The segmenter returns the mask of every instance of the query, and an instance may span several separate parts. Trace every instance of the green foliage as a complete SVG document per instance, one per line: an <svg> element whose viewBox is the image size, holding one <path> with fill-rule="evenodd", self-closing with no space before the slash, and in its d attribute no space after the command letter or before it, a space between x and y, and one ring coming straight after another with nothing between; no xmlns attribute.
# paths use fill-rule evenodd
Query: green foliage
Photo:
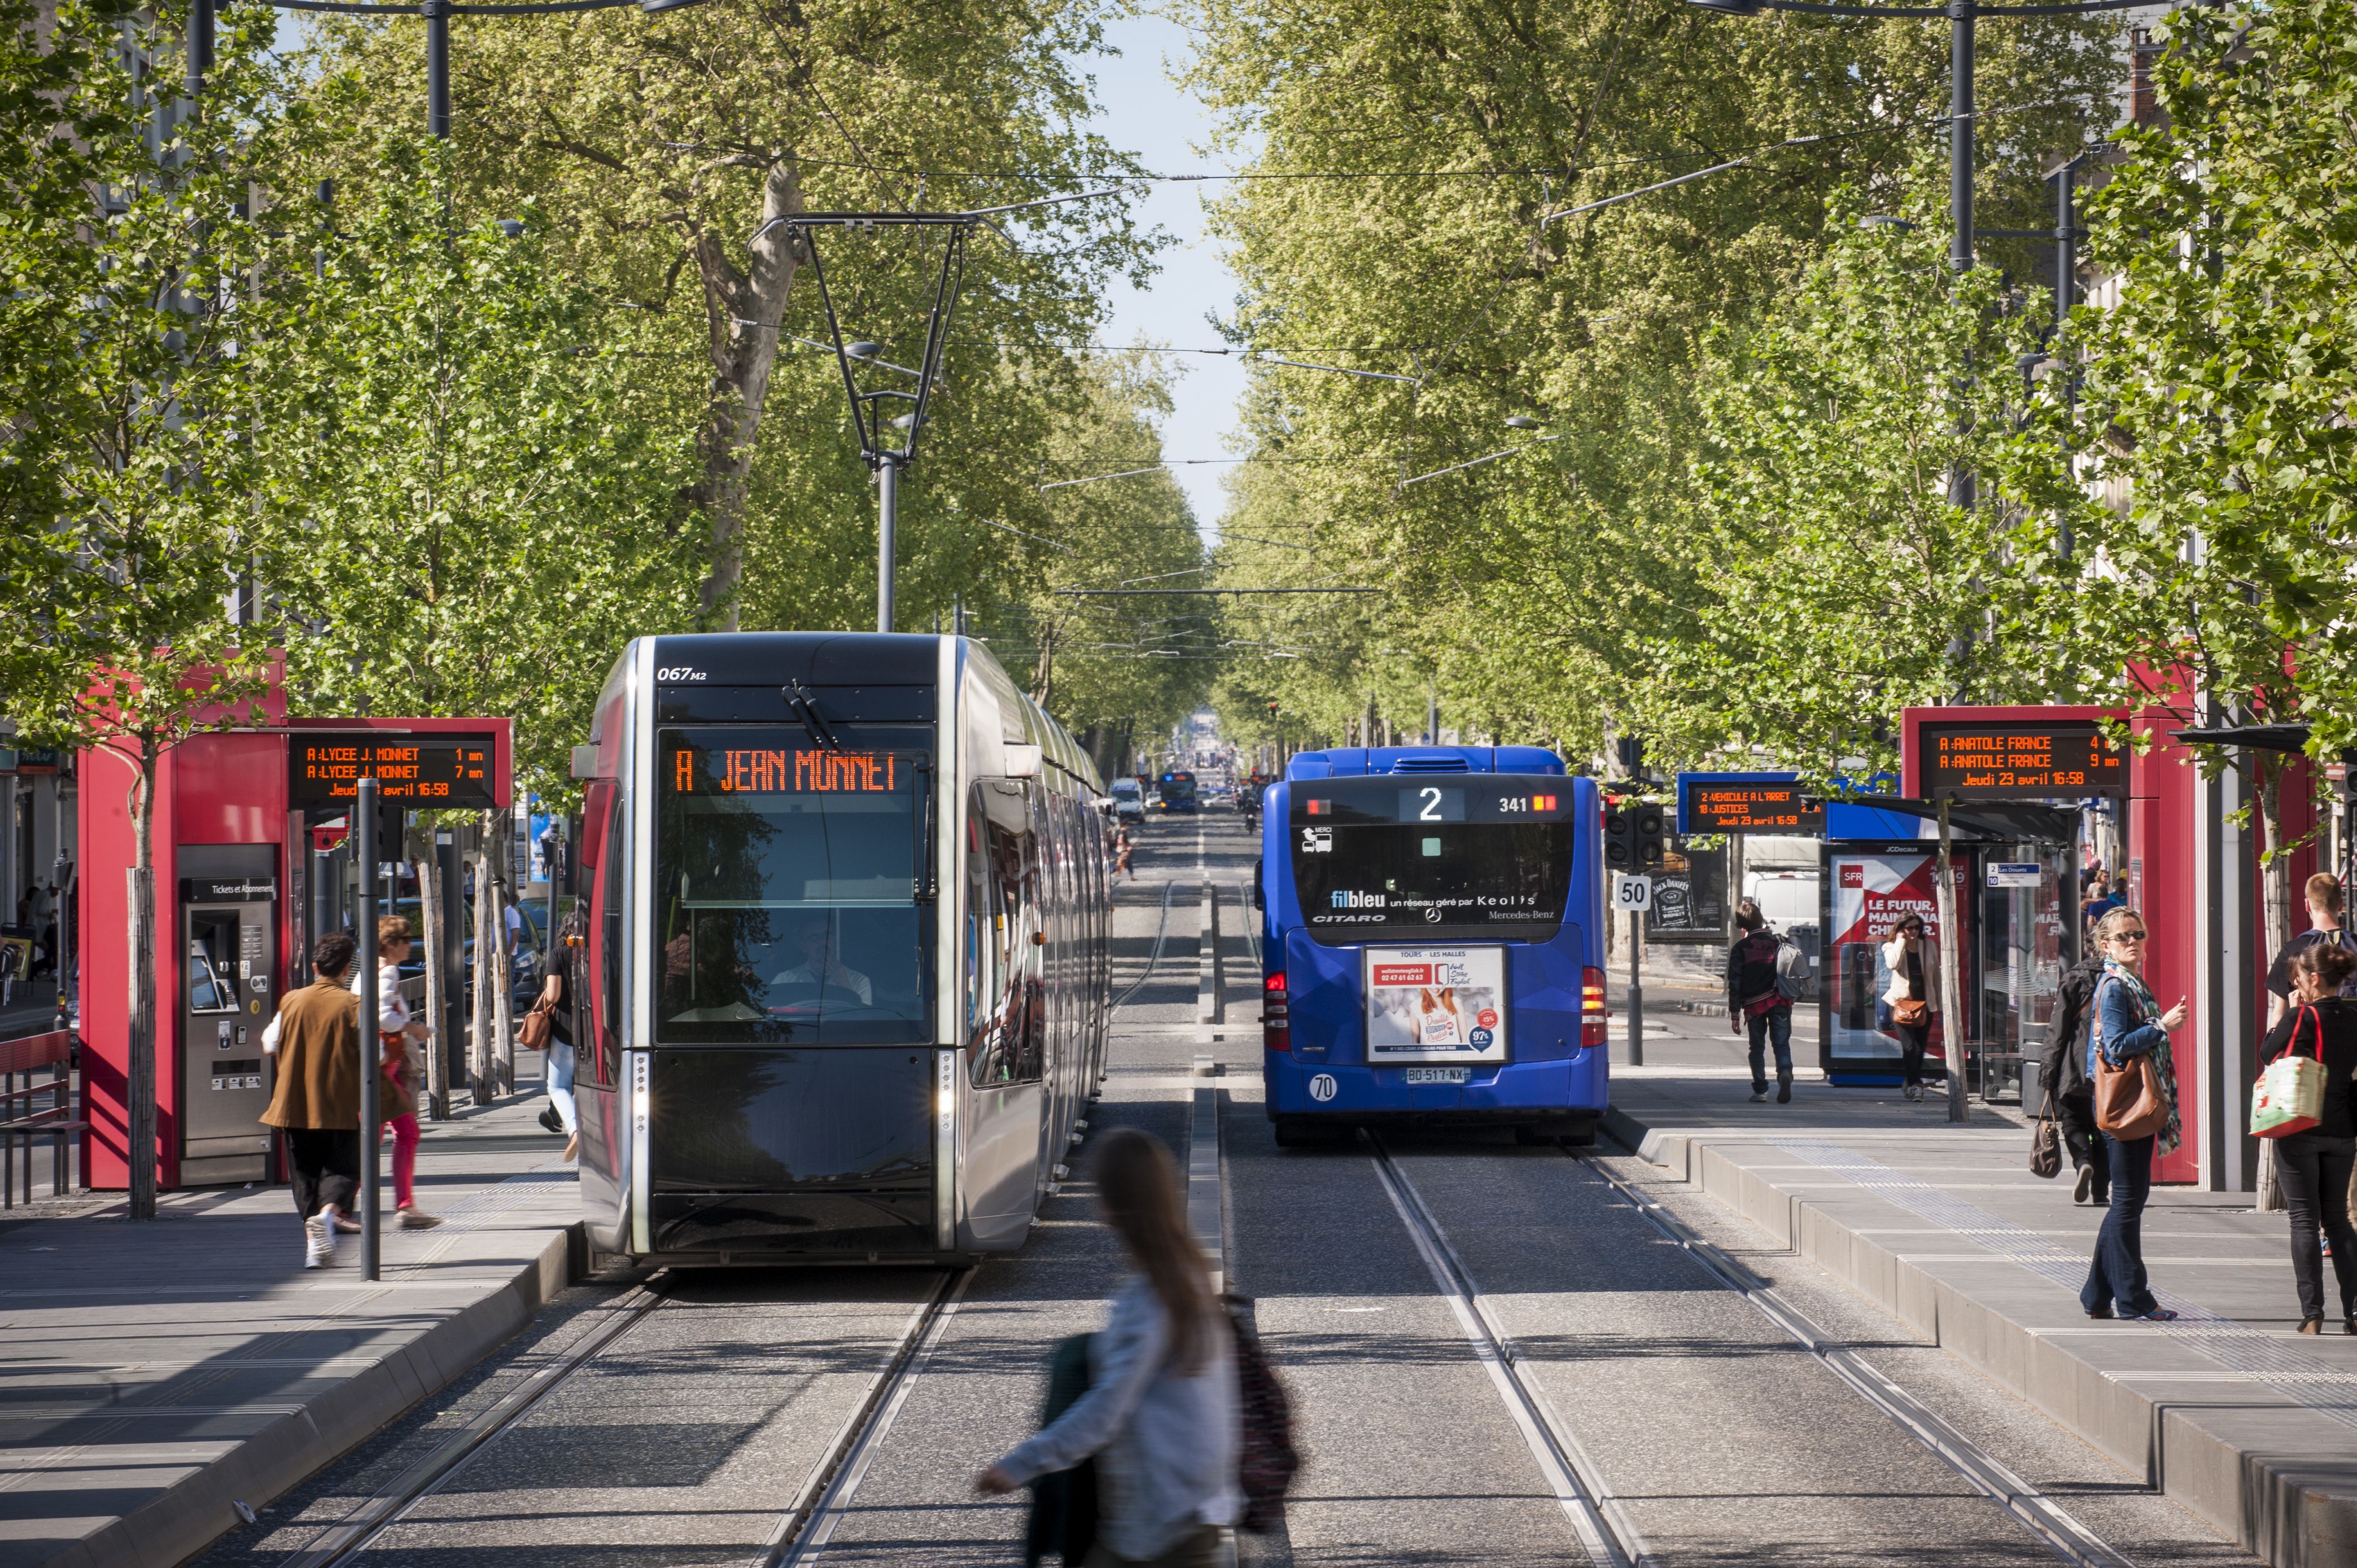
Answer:
<svg viewBox="0 0 2357 1568"><path fill-rule="evenodd" d="M2022 392L2013 365L2034 347L2046 313L2012 308L1993 269L1975 269L1959 282L1948 267L1943 171L1926 168L1907 202L1914 231L1846 223L1755 331L1720 333L1709 346L1699 382L1704 432L1686 513L1673 537L1684 556L1684 590L1661 607L1665 634L1646 648L1655 678L1632 707L1640 725L1674 757L1701 758L1720 744L1753 747L1821 779L1864 763L1872 770L1896 768L1898 710L1943 701L1997 702L2044 695L2043 659L1987 634L1991 590L2007 572L2005 502L1992 495L1970 510L1952 503L1951 476L1983 472L2011 430ZM1855 199L1835 201L1836 217L1855 219Z"/></svg>
<svg viewBox="0 0 2357 1568"><path fill-rule="evenodd" d="M104 0L65 0L38 27L32 5L0 5L0 398L9 426L0 447L0 502L10 518L0 553L0 702L32 745L95 746L117 752L145 779L157 755L194 730L232 721L264 681L266 650L227 616L228 600L256 544L249 418L255 381L231 306L248 292L264 239L245 208L250 180L283 151L286 123L275 113L262 48L269 23L258 8L225 12L208 115L184 122L154 95L153 65L135 47L153 36L135 12ZM133 801L145 842L145 789Z"/></svg>
<svg viewBox="0 0 2357 1568"><path fill-rule="evenodd" d="M487 222L452 232L444 226L447 188L434 149L397 138L339 183L335 206L293 201L275 213L279 249L245 354L257 373L259 498L272 524L264 575L286 619L290 698L300 711L513 715L517 768L526 789L563 795L568 747L584 737L603 675L629 637L692 628L704 537L677 499L694 481L694 406L638 372L651 333L629 313L606 308L549 265L545 235L530 210L516 238Z"/></svg>
<svg viewBox="0 0 2357 1568"><path fill-rule="evenodd" d="M805 252L765 289L754 242L768 210L968 209L1091 188L1131 166L1083 129L1090 92L1074 64L1098 47L1098 0L982 0L939 17L919 16L900 0L734 0L648 19L633 10L466 21L453 38L455 209L464 222L513 216L531 201L545 223L551 261L602 300L630 306L648 319L641 376L749 429L737 613L745 627L873 626L875 488L853 436L834 356L797 340L828 337ZM1091 419L1088 379L1062 346L1092 338L1110 277L1143 276L1154 242L1134 230L1118 200L1006 215L975 236L923 452L903 484L897 601L903 628L1028 591L1040 580L1033 552L979 519L1033 532L1051 531L1056 514L1037 488L1062 430ZM816 240L846 337L871 338L902 366L918 355L940 262L938 231L821 230ZM351 93L353 131L317 166L331 174L389 128L419 119L423 86L414 23L330 22L317 65ZM709 499L723 443L707 430L702 443ZM769 306L783 311L775 335L759 324ZM907 386L894 372L862 371L879 384Z"/></svg>
<svg viewBox="0 0 2357 1568"><path fill-rule="evenodd" d="M2053 375L2013 462L2018 487L2040 506L2022 542L2045 590L2029 601L2037 630L2072 655L2091 688L2192 708L2194 697L2264 722L2311 721L2319 756L2357 742L2357 712L2348 700L2357 641L2350 618L2357 396L2357 171L2347 153L2357 132L2357 16L2331 0L2307 0L2256 14L2183 10L2158 34L2170 48L2155 80L2169 124L2122 134L2125 160L2089 204L2095 264L2116 278L2116 304L2076 313L2069 359L2084 366L2082 386ZM2079 455L2075 472L2056 460L2061 451Z"/></svg>
<svg viewBox="0 0 2357 1568"><path fill-rule="evenodd" d="M1740 726L1660 652L1714 608L1709 574L1724 548L1713 511L1691 503L1689 467L1706 452L1705 343L1715 328L1745 340L1833 241L1837 191L1872 210L1895 210L1924 151L1944 139L1948 29L1935 21L1715 16L1675 0L1538 0L1491 10L1398 0L1202 0L1196 9L1209 47L1198 81L1273 172L1337 171L1361 177L1271 178L1241 186L1222 213L1245 279L1235 333L1286 357L1416 377L1416 385L1267 367L1254 425L1255 453L1288 464L1292 533L1316 542L1324 569L1388 590L1383 619L1399 667L1437 677L1447 725L1487 722L1585 749L1634 723L1671 727L1656 752L1716 746ZM1984 19L1977 59L1980 222L2020 229L2050 222L2040 176L2053 152L2080 146L2108 122L2115 19ZM1422 681L1369 679L1362 653L1337 652L1353 690L1297 698L1304 710L1355 712L1374 685L1393 723L1421 728ZM1748 154L1746 166L1586 213L1554 214ZM1984 246L1984 263L2027 273L2030 250L2004 241ZM1437 472L1544 435L1546 443L1451 475ZM1918 281L1928 306L1945 296L1948 281L1934 272ZM1297 689L1325 679L1305 669L1284 682ZM1536 418L1541 429L1516 435L1508 416Z"/></svg>

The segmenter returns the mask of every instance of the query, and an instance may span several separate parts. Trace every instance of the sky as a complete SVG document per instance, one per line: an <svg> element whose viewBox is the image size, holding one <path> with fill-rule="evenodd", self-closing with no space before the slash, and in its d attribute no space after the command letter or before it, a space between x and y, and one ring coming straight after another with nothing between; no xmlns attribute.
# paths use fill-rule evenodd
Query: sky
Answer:
<svg viewBox="0 0 2357 1568"><path fill-rule="evenodd" d="M1096 80L1100 111L1092 126L1117 148L1135 154L1152 173L1200 172L1232 165L1205 154L1213 125L1203 107L1171 79L1189 57L1189 38L1182 27L1154 16L1132 16L1109 26L1105 40L1122 55L1084 62ZM1142 222L1167 230L1178 242L1160 253L1160 268L1143 291L1118 283L1110 299L1111 317L1099 340L1122 346L1144 341L1175 349L1216 349L1225 344L1206 317L1232 312L1237 283L1206 229L1203 199L1225 190L1224 184L1157 183L1136 210ZM1163 429L1165 456L1171 460L1228 456L1246 374L1237 359L1183 353L1176 356L1175 409ZM1202 530L1212 531L1225 504L1222 481L1231 465L1181 463L1174 469Z"/></svg>

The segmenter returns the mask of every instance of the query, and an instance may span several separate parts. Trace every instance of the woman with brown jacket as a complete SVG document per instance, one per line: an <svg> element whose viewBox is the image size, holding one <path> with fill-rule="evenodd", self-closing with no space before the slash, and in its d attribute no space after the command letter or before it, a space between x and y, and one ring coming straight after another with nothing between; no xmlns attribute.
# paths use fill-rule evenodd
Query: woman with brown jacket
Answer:
<svg viewBox="0 0 2357 1568"><path fill-rule="evenodd" d="M361 1175L361 1073L362 1067L360 998L342 984L357 952L351 935L337 931L319 939L313 950L314 982L284 996L272 1026L277 1067L273 1101L261 1121L285 1133L294 1199L306 1227L306 1269L336 1263L336 1219L351 1208Z"/></svg>

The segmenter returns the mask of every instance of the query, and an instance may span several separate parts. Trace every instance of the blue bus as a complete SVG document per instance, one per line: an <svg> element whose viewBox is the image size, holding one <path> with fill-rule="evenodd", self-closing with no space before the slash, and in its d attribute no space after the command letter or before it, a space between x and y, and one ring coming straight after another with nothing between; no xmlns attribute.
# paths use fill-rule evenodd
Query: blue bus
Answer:
<svg viewBox="0 0 2357 1568"><path fill-rule="evenodd" d="M1512 1126L1519 1142L1589 1141L1608 1101L1608 1059L1599 798L1592 779L1567 777L1560 757L1538 747L1344 748L1295 756L1267 793L1254 898L1263 910L1265 1105L1279 1145L1297 1146L1352 1124L1394 1121Z"/></svg>
<svg viewBox="0 0 2357 1568"><path fill-rule="evenodd" d="M1199 810L1197 781L1190 770L1164 771L1160 776L1157 784L1158 803L1165 812L1193 812Z"/></svg>

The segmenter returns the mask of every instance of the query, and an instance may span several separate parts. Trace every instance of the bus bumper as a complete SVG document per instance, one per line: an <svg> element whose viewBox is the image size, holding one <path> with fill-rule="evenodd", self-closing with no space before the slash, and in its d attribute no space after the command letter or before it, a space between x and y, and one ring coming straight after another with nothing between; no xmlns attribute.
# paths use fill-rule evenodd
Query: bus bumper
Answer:
<svg viewBox="0 0 2357 1568"><path fill-rule="evenodd" d="M1395 1121L1474 1124L1526 1124L1535 1118L1600 1115L1606 1105L1605 1048L1588 1047L1567 1058L1471 1067L1465 1084L1407 1084L1405 1069L1296 1060L1290 1052L1264 1052L1265 1104L1269 1115L1329 1118L1358 1122Z"/></svg>

